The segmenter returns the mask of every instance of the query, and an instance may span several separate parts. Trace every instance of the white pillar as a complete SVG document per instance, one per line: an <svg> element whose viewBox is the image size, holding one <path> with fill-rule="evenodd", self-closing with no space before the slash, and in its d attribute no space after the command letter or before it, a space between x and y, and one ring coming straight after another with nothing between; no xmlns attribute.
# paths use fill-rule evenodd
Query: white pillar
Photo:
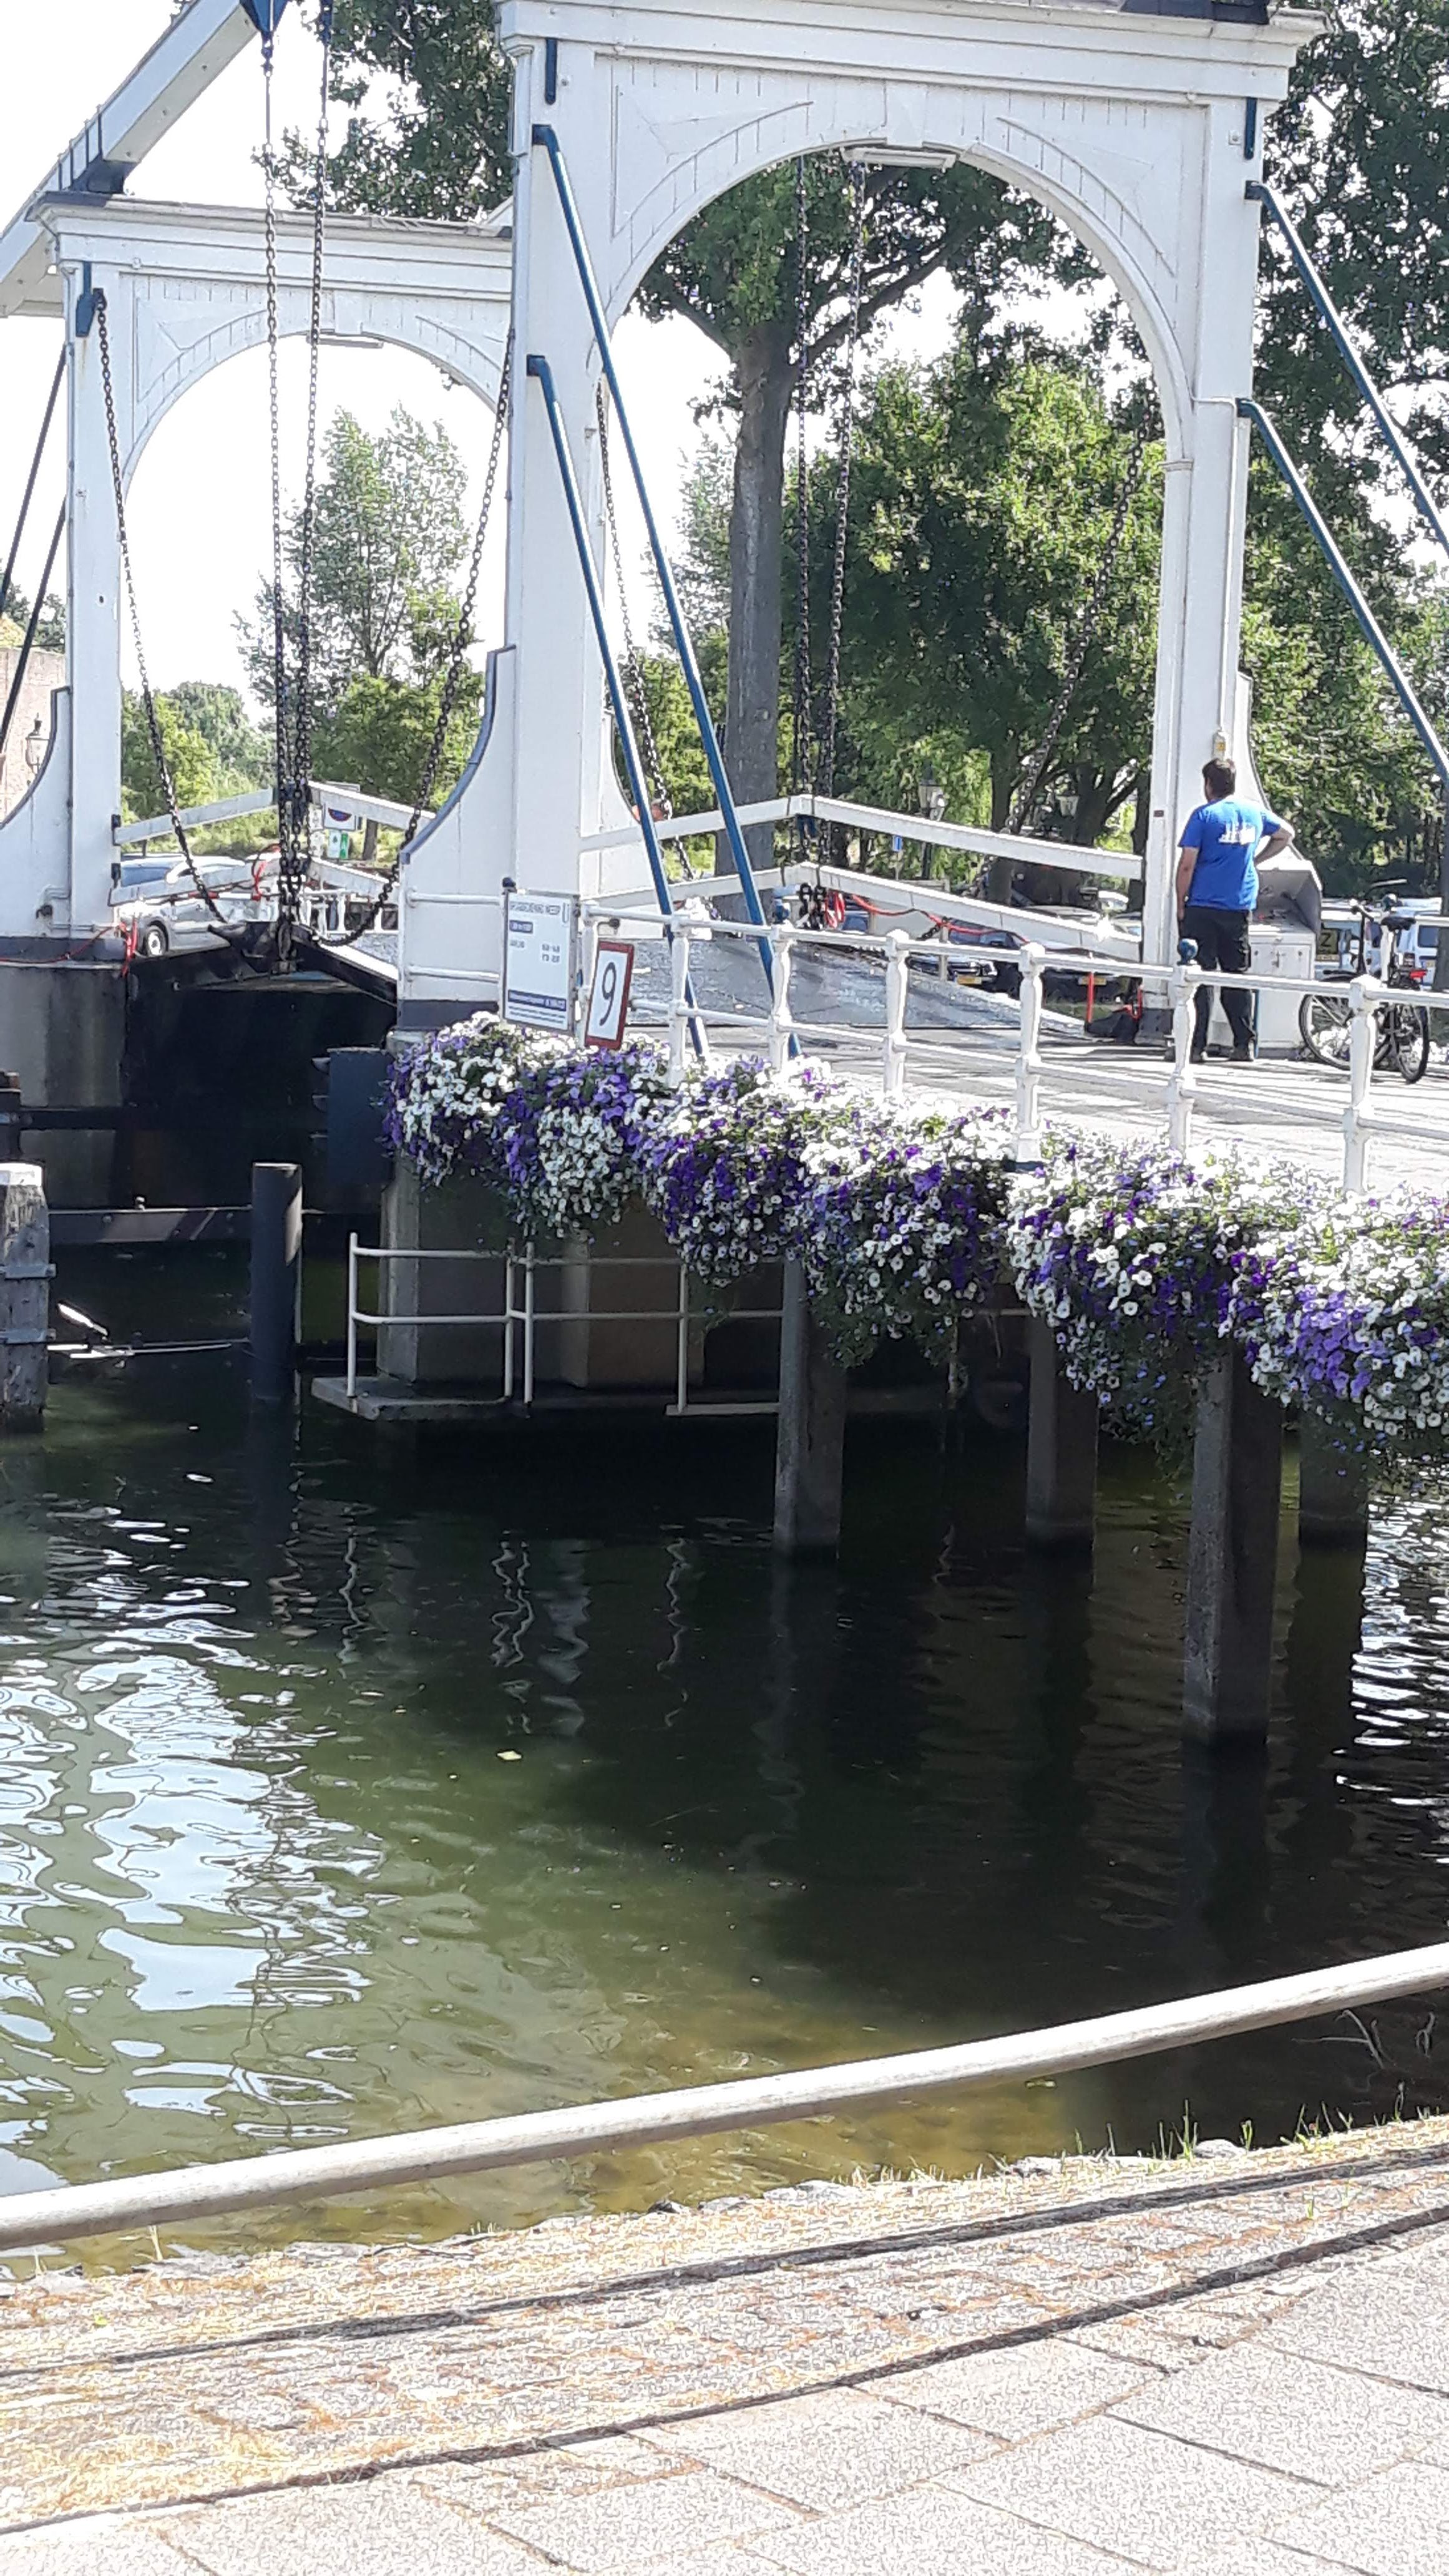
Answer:
<svg viewBox="0 0 1449 2576"><path fill-rule="evenodd" d="M120 747L122 696L120 665L120 553L103 392L98 329L94 322L85 338L74 337L75 302L83 281L77 271L67 276L67 326L70 337L68 470L69 550L67 657L72 700L70 932L81 937L109 921L112 818L120 809ZM126 278L96 270L93 283L105 291L119 435L123 460L130 448L133 411L132 298Z"/></svg>
<svg viewBox="0 0 1449 2576"><path fill-rule="evenodd" d="M1193 366L1180 455L1169 453L1164 504L1157 677L1144 928L1146 960L1165 965L1175 956L1175 864L1182 822L1202 796L1201 765L1233 742L1237 697L1248 432L1235 407L1252 389L1253 328L1260 211L1244 194L1255 165L1244 159L1242 111L1235 103L1217 102L1203 110L1204 156L1194 278L1181 282L1197 323L1186 352ZM1161 988L1148 998L1163 1003Z"/></svg>
<svg viewBox="0 0 1449 2576"><path fill-rule="evenodd" d="M579 838L598 828L604 683L541 389L526 373L531 353L548 358L589 523L596 565L603 562L593 335L547 154L530 144L533 124L546 121L556 130L605 295L609 156L598 148L598 122L608 131L608 76L590 47L562 42L557 47L556 95L546 101L544 46L524 45L515 50L514 329L509 537L506 583L506 640L515 655L512 718L512 845L507 868L528 889L593 892L594 858L581 881ZM627 475L620 441L616 482Z"/></svg>

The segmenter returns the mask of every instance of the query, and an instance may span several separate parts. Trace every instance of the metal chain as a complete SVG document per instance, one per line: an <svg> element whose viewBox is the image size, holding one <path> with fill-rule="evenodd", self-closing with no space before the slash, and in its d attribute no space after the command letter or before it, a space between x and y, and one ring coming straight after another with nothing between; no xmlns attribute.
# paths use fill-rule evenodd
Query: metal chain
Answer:
<svg viewBox="0 0 1449 2576"><path fill-rule="evenodd" d="M309 329L309 372L299 570L299 604L296 701L291 779L292 827L289 839L282 842L278 895L278 949L284 961L291 944L302 886L311 863L312 643L312 590L316 511L316 458L327 168L328 118L333 22L333 0L323 0L319 30L321 45L320 97L314 175L312 260Z"/></svg>
<svg viewBox="0 0 1449 2576"><path fill-rule="evenodd" d="M378 895L366 916L337 940L315 939L316 947L337 947L350 944L375 926L397 883L406 853L416 834L432 793L473 635L473 621L486 537L508 421L514 346L511 332L502 363L492 437L467 581L460 607L438 711L411 817L392 862L382 878Z"/></svg>
<svg viewBox="0 0 1449 2576"><path fill-rule="evenodd" d="M1115 576L1117 561L1132 505L1144 470L1149 433L1146 411L1135 429L1133 444L1119 491L1098 574L1070 644L1063 679L1041 739L1019 786L1006 826L1009 833L1020 833L1042 784L1082 674L1102 609Z"/></svg>
<svg viewBox="0 0 1449 2576"><path fill-rule="evenodd" d="M810 384L809 333L806 286L808 209L805 155L797 158L795 179L796 247L796 634L793 677L791 783L793 793L806 793L812 785L809 495L806 431ZM803 852L811 835L804 817L799 818L799 835Z"/></svg>
<svg viewBox="0 0 1449 2576"><path fill-rule="evenodd" d="M856 362L859 341L865 230L865 169L859 162L852 170L853 233L849 289L849 329L838 404L838 465L835 532L825 700L818 768L818 787L826 796L833 794L839 701L845 572L853 447ZM828 827L827 847L834 845L834 826Z"/></svg>
<svg viewBox="0 0 1449 2576"><path fill-rule="evenodd" d="M651 714L640 656L629 610L619 527L613 488L609 448L607 392L602 378L596 387L596 414L599 434L602 487L624 635L623 675L636 729L642 746L652 794L666 816L673 812Z"/></svg>
<svg viewBox="0 0 1449 2576"><path fill-rule="evenodd" d="M166 808L191 880L208 912L231 933L224 914L197 867L181 817L144 650L130 548L114 394L106 296L100 289L94 295L94 320L99 346L103 395L117 522L119 552L147 730Z"/></svg>
<svg viewBox="0 0 1449 2576"><path fill-rule="evenodd" d="M289 877L292 839L291 783L294 773L288 703L280 447L279 349L276 198L273 110L274 37L268 32L262 40L265 141L264 255L269 384L273 578L274 766L278 813L279 885Z"/></svg>

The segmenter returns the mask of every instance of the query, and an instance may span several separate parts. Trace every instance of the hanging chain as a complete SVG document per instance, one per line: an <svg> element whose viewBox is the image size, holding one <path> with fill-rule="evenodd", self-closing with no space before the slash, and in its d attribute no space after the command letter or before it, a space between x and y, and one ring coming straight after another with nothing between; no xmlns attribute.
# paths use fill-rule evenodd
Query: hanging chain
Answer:
<svg viewBox="0 0 1449 2576"><path fill-rule="evenodd" d="M824 715L818 765L818 788L825 796L833 795L839 700L844 593L854 427L856 362L859 342L865 231L865 168L858 162L852 169L852 249L849 282L849 329L838 406L838 463L834 549ZM826 849L833 849L836 833L834 825L827 827Z"/></svg>
<svg viewBox="0 0 1449 2576"><path fill-rule="evenodd" d="M807 294L808 205L805 155L797 158L795 180L796 239L795 244L796 278L796 633L793 675L791 781L792 794L804 794L812 788L809 492L806 432L810 388L809 321ZM807 849L811 832L805 817L799 817L798 829L802 853Z"/></svg>
<svg viewBox="0 0 1449 2576"><path fill-rule="evenodd" d="M113 383L106 296L100 289L94 295L94 317L99 346L104 406L117 520L118 545L144 714L152 753L166 808L184 861L193 884L208 912L230 934L230 925L198 869L182 821L144 650L129 540Z"/></svg>
<svg viewBox="0 0 1449 2576"><path fill-rule="evenodd" d="M1077 688L1113 580L1132 505L1144 472L1149 433L1145 409L1134 433L1133 444L1123 476L1096 580L1070 642L1062 682L1039 744L1028 765L1012 805L1006 828L1009 833L1021 832L1042 785Z"/></svg>
<svg viewBox="0 0 1449 2576"><path fill-rule="evenodd" d="M320 92L314 175L312 253L308 345L309 367L303 498L298 570L299 594L296 696L289 786L292 808L291 833L281 844L278 897L278 951L284 963L293 938L302 888L310 868L312 852L311 768L312 764L312 597L316 512L316 460L327 170L328 118L333 22L332 0L323 0L320 25L321 57Z"/></svg>
<svg viewBox="0 0 1449 2576"><path fill-rule="evenodd" d="M652 795L666 817L673 812L648 700L642 659L635 637L629 607L610 460L607 394L602 378L596 387L596 414L599 434L602 486L625 643L623 675L634 723L642 746Z"/></svg>
<svg viewBox="0 0 1449 2576"><path fill-rule="evenodd" d="M348 945L374 927L394 890L407 852L418 830L434 788L473 635L474 613L486 538L508 420L514 343L510 332L501 369L493 430L467 582L460 606L434 727L409 823L368 914L339 939L314 941L319 948Z"/></svg>

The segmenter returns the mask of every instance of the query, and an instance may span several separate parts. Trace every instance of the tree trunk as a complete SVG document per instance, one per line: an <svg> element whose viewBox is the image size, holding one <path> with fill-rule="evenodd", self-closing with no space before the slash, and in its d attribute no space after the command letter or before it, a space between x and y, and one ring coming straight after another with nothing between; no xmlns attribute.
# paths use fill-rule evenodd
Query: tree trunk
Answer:
<svg viewBox="0 0 1449 2576"><path fill-rule="evenodd" d="M766 324L747 335L736 358L740 416L735 458L730 529L731 594L725 739L726 768L736 804L768 800L778 793L778 770L785 444L794 378L789 334L782 324ZM773 862L773 826L761 823L745 835L752 865L763 870ZM720 869L731 866L727 844L720 843Z"/></svg>

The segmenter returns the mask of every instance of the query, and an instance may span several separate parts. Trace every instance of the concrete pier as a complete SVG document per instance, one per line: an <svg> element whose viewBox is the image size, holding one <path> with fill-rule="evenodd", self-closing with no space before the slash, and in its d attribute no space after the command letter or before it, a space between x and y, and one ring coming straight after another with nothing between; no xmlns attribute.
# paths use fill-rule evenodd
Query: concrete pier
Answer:
<svg viewBox="0 0 1449 2576"><path fill-rule="evenodd" d="M1241 1352L1224 1349L1212 1362L1199 1401L1194 1456L1185 1625L1184 1722L1188 1733L1204 1740L1261 1737L1267 1729L1281 1486L1283 1419L1281 1406L1256 1387Z"/></svg>
<svg viewBox="0 0 1449 2576"><path fill-rule="evenodd" d="M1067 1377L1050 1326L1035 1316L1029 1326L1030 1388L1026 1493L1026 1527L1028 1539L1038 1546L1091 1549L1094 1539L1100 1409L1094 1396L1074 1388Z"/></svg>
<svg viewBox="0 0 1449 2576"><path fill-rule="evenodd" d="M47 1342L51 1269L49 1255L49 1219L42 1168L29 1162L0 1162L0 1432L37 1431L43 1420L47 1387Z"/></svg>
<svg viewBox="0 0 1449 2576"><path fill-rule="evenodd" d="M811 1310L803 1269L795 1262L786 1264L781 1342L773 1544L787 1558L831 1555L840 1539L847 1388L846 1373L831 1356Z"/></svg>
<svg viewBox="0 0 1449 2576"><path fill-rule="evenodd" d="M1351 1448L1337 1441L1319 1416L1304 1414L1299 1435L1299 1536L1307 1545L1362 1547L1368 1532L1370 1500L1369 1460L1367 1450Z"/></svg>
<svg viewBox="0 0 1449 2576"><path fill-rule="evenodd" d="M295 1163L267 1162L253 1165L250 1296L251 1396L256 1404L288 1403L294 1394L302 1256L302 1173Z"/></svg>

